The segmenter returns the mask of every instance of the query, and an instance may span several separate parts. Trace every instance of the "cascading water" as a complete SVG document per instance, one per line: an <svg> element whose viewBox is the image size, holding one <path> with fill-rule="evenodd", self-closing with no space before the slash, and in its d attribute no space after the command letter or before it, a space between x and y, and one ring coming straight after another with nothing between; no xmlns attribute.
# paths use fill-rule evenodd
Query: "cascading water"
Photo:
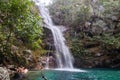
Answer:
<svg viewBox="0 0 120 80"><path fill-rule="evenodd" d="M73 58L68 48L65 43L65 38L63 36L62 31L57 27L59 26L54 25L50 16L49 13L48 9L46 8L43 2L45 0L33 0L38 7L40 11L40 13L43 19L44 19L45 27L51 30L51 31L53 35L55 48L56 48L56 54L57 64L57 68L73 68Z"/></svg>

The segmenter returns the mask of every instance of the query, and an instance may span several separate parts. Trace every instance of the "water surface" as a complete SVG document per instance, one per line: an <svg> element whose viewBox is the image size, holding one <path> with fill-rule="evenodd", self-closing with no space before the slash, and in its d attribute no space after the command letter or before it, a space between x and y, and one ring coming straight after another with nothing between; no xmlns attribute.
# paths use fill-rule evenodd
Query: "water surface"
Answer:
<svg viewBox="0 0 120 80"><path fill-rule="evenodd" d="M46 79L47 77L47 80L120 80L120 70L103 69L88 69L84 71L65 71L61 70L63 71L57 70L51 70L37 71L31 71L26 75L27 79L25 80L45 80L43 77L42 79L43 73Z"/></svg>

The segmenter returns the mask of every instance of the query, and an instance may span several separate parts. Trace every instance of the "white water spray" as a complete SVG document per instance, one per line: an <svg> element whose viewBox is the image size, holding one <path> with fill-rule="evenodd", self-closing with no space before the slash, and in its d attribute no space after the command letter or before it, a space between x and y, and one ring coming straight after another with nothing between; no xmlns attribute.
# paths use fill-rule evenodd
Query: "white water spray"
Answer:
<svg viewBox="0 0 120 80"><path fill-rule="evenodd" d="M48 10L45 6L45 3L43 3L47 1L42 2L44 1L42 0L33 0L38 7L40 11L40 14L44 20L45 25L44 26L52 31L52 34L54 39L54 43L56 50L56 54L57 64L57 68L71 68L72 70L73 66L73 58L68 48L65 43L65 39L62 33L62 31L57 27L59 26L54 25L52 21L50 14L49 16L49 11Z"/></svg>

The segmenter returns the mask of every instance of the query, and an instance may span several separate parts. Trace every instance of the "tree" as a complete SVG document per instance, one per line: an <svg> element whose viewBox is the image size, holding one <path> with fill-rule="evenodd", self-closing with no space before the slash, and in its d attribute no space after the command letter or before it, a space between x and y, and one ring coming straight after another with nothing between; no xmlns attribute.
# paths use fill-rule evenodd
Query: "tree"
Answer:
<svg viewBox="0 0 120 80"><path fill-rule="evenodd" d="M18 51L17 55L15 56L15 54L12 50L11 52L11 48L13 45L18 47L22 46L26 47L22 49L29 49L36 50L37 48L41 48L40 43L41 45L42 39L41 41L42 35L41 19L38 12L38 11L33 2L31 2L28 0L5 0L7 1L0 0L0 56L0 60L3 64L5 60L11 61L10 60L13 56L18 57L20 60L22 56L19 56L21 52L22 51Z"/></svg>

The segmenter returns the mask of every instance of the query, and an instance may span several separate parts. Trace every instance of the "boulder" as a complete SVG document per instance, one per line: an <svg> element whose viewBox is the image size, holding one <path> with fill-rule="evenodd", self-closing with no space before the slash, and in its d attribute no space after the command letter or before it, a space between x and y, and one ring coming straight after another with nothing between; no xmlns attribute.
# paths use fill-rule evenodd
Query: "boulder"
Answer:
<svg viewBox="0 0 120 80"><path fill-rule="evenodd" d="M0 80L10 80L9 74L6 68L0 67Z"/></svg>

